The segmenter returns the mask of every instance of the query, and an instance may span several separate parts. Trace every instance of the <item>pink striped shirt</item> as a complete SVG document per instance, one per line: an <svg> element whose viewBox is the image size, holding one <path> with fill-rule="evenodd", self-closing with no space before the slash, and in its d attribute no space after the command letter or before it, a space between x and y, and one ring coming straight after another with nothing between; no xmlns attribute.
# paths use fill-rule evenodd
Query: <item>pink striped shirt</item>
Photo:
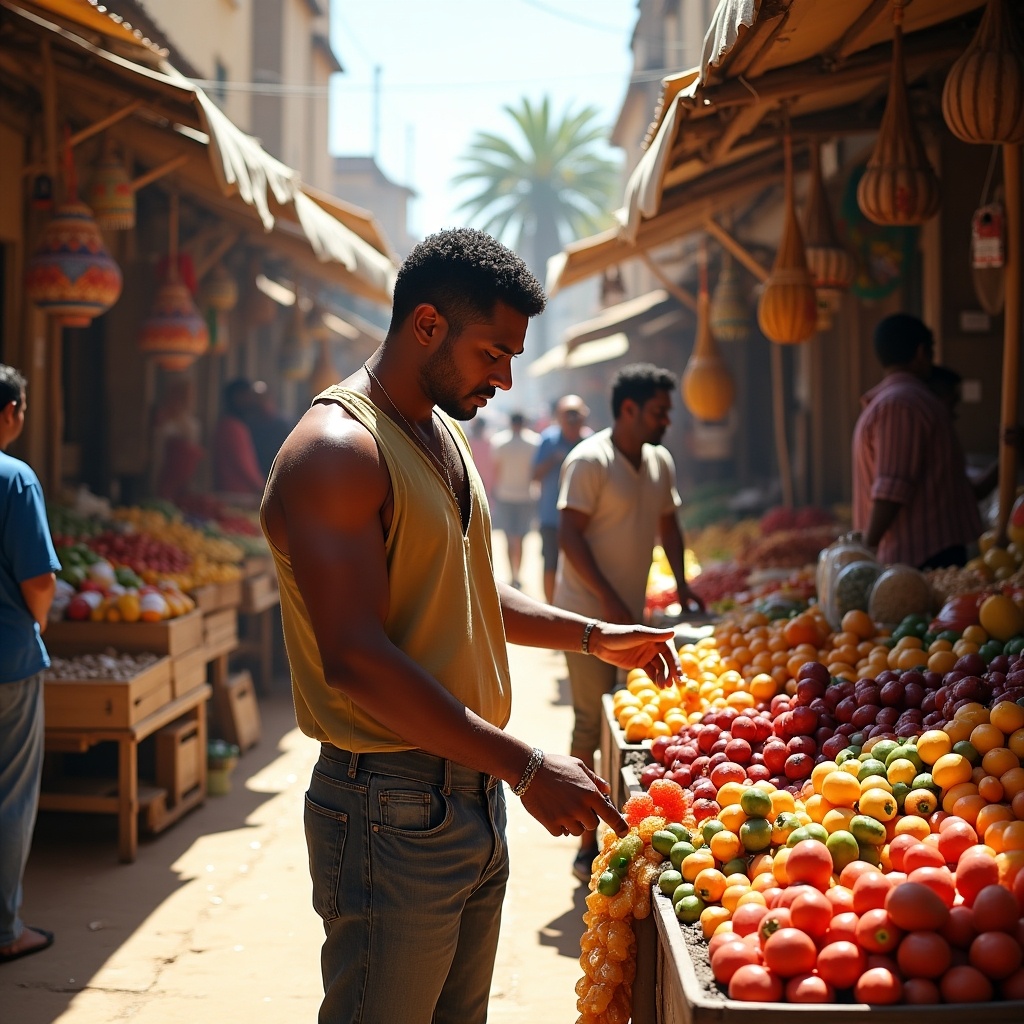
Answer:
<svg viewBox="0 0 1024 1024"><path fill-rule="evenodd" d="M873 500L893 501L903 506L878 544L878 561L919 566L948 547L971 544L983 529L977 505L967 474L964 456L949 411L917 376L901 371L890 374L862 397L862 410L855 428L853 440L853 526L867 535Z"/></svg>

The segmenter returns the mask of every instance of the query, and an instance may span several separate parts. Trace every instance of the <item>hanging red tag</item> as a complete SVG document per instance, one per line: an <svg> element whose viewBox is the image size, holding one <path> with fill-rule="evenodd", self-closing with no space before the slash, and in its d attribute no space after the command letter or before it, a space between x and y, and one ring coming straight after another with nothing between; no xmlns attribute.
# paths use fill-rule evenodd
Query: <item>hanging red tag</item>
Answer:
<svg viewBox="0 0 1024 1024"><path fill-rule="evenodd" d="M1001 203L993 203L977 209L972 218L971 253L971 264L974 269L1003 267L1005 262L1005 252L1003 227L1004 223L1004 211Z"/></svg>

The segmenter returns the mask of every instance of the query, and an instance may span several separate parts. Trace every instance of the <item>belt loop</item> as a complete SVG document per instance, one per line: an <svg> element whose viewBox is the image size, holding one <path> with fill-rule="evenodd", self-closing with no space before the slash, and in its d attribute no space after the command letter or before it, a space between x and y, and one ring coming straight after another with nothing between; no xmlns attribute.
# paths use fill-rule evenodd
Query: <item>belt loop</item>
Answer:
<svg viewBox="0 0 1024 1024"><path fill-rule="evenodd" d="M347 774L350 779L354 779L356 777L357 767L359 759L359 754L352 751Z"/></svg>
<svg viewBox="0 0 1024 1024"><path fill-rule="evenodd" d="M451 762L448 758L443 759L444 769L444 775L442 791L445 796L451 796L452 775Z"/></svg>

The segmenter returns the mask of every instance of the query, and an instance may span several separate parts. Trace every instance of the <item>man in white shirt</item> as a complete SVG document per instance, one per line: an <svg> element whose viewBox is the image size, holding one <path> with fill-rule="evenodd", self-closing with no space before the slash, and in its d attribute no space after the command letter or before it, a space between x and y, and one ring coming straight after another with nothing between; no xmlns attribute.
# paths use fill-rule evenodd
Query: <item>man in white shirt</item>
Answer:
<svg viewBox="0 0 1024 1024"><path fill-rule="evenodd" d="M675 375L650 364L632 364L619 371L612 383L613 426L580 441L563 463L558 504L560 512L559 541L562 552L555 585L555 606L602 620L621 623L637 620L643 615L648 577L655 544L660 541L676 580L681 605L685 608L704 610L703 602L688 588L684 572L684 541L676 513L681 501L676 489L674 461L660 442L669 424ZM616 671L586 654L566 652L575 716L571 752L592 768L600 735L601 697L615 686ZM588 881L597 847L595 832L584 833L573 869L579 879Z"/></svg>
<svg viewBox="0 0 1024 1024"><path fill-rule="evenodd" d="M494 468L494 527L505 533L513 586L519 589L523 538L532 526L536 503L532 486L533 461L539 442L539 436L525 427L525 419L521 412L511 414L509 428L494 435L490 441Z"/></svg>

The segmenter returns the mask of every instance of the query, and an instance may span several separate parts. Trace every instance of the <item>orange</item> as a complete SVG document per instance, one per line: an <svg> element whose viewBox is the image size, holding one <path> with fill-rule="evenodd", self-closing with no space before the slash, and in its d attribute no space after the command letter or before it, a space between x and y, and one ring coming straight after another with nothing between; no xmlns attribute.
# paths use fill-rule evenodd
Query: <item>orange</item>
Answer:
<svg viewBox="0 0 1024 1024"><path fill-rule="evenodd" d="M977 751L983 755L994 748L1003 747L1005 740L1003 733L995 726L988 723L984 723L976 726L971 732L970 741Z"/></svg>
<svg viewBox="0 0 1024 1024"><path fill-rule="evenodd" d="M841 622L842 631L852 633L862 640L870 640L875 634L875 626L867 612L860 610L851 610L844 615Z"/></svg>
<svg viewBox="0 0 1024 1024"><path fill-rule="evenodd" d="M982 765L986 773L1000 777L1014 768L1018 767L1020 762L1017 756L1008 748L1001 746L990 748L983 756Z"/></svg>
<svg viewBox="0 0 1024 1024"><path fill-rule="evenodd" d="M990 775L984 775L978 782L978 791L980 796L990 805L998 803L1002 798L1004 794L1002 785L997 777Z"/></svg>
<svg viewBox="0 0 1024 1024"><path fill-rule="evenodd" d="M917 753L927 765L932 765L942 756L951 752L954 740L947 732L940 730L928 730L919 737L917 744Z"/></svg>
<svg viewBox="0 0 1024 1024"><path fill-rule="evenodd" d="M721 898L721 906L731 913L735 910L741 896L751 891L749 884L741 884L729 885L724 891Z"/></svg>
<svg viewBox="0 0 1024 1024"><path fill-rule="evenodd" d="M990 710L990 721L992 725L1001 730L1006 736L1024 727L1024 708L1011 701L1004 700L996 703Z"/></svg>
<svg viewBox="0 0 1024 1024"><path fill-rule="evenodd" d="M727 887L725 874L715 868L705 868L698 873L693 882L698 896L706 902L710 903L719 901Z"/></svg>
<svg viewBox="0 0 1024 1024"><path fill-rule="evenodd" d="M1024 767L1018 766L1007 771L1000 776L1000 781L1003 787L1005 795L1012 800L1020 793L1024 791Z"/></svg>
<svg viewBox="0 0 1024 1024"><path fill-rule="evenodd" d="M713 855L707 850L699 849L683 859L679 869L685 881L692 883L703 870L716 867Z"/></svg>
<svg viewBox="0 0 1024 1024"><path fill-rule="evenodd" d="M773 819L783 812L794 812L796 808L794 795L787 790L779 789L781 790L774 790L770 795L772 807L772 817Z"/></svg>
<svg viewBox="0 0 1024 1024"><path fill-rule="evenodd" d="M894 830L896 835L907 834L912 835L918 839L922 840L931 833L931 828L927 820L917 815L908 814L901 817L896 820Z"/></svg>
<svg viewBox="0 0 1024 1024"><path fill-rule="evenodd" d="M833 761L823 761L815 766L811 774L811 779L814 792L819 794L823 793L822 785L826 777L831 773L837 771L838 765Z"/></svg>
<svg viewBox="0 0 1024 1024"><path fill-rule="evenodd" d="M957 656L950 650L940 650L930 654L927 661L927 666L928 670L944 675L952 670L957 660Z"/></svg>
<svg viewBox="0 0 1024 1024"><path fill-rule="evenodd" d="M972 726L968 723L956 719L944 725L942 731L948 735L951 742L950 749L953 743L968 739L972 730Z"/></svg>
<svg viewBox="0 0 1024 1024"><path fill-rule="evenodd" d="M702 912L699 919L701 924L702 932L705 939L710 939L721 925L729 921L731 917L731 912L720 906L708 906Z"/></svg>
<svg viewBox="0 0 1024 1024"><path fill-rule="evenodd" d="M923 642L921 638L912 635L902 637L896 644L894 649L901 651L909 649L914 649L921 650L923 647Z"/></svg>
<svg viewBox="0 0 1024 1024"><path fill-rule="evenodd" d="M926 666L929 660L929 656L925 651L918 649L908 649L900 652L896 660L896 669L903 671L910 670L922 666Z"/></svg>
<svg viewBox="0 0 1024 1024"><path fill-rule="evenodd" d="M1024 760L1024 727L1014 730L1007 738L1006 745L1019 759Z"/></svg>
<svg viewBox="0 0 1024 1024"><path fill-rule="evenodd" d="M844 771L833 771L822 780L821 795L834 807L842 807L853 808L860 796L860 784L854 776Z"/></svg>
<svg viewBox="0 0 1024 1024"><path fill-rule="evenodd" d="M1024 851L1024 822L1020 821L1008 822L1002 833L1002 852L1019 851Z"/></svg>
<svg viewBox="0 0 1024 1024"><path fill-rule="evenodd" d="M783 629L783 637L787 646L794 647L802 643L818 644L821 640L817 624L813 618L806 614L800 614L787 621Z"/></svg>
<svg viewBox="0 0 1024 1024"><path fill-rule="evenodd" d="M985 599L979 609L979 619L981 627L985 629L989 636L1004 642L1024 631L1024 614L1011 598L1001 594L994 594Z"/></svg>
<svg viewBox="0 0 1024 1024"><path fill-rule="evenodd" d="M1011 801L1011 809L1015 817L1019 820L1024 820L1024 790L1014 796Z"/></svg>
<svg viewBox="0 0 1024 1024"><path fill-rule="evenodd" d="M1014 815L1011 807L1003 802L989 804L979 812L975 825L975 829L979 836L984 836L990 826L1000 821L1013 821Z"/></svg>
<svg viewBox="0 0 1024 1024"><path fill-rule="evenodd" d="M952 813L952 809L958 800L965 796L972 796L977 794L977 789L976 785L970 782L965 782L953 786L944 792L942 798L942 809L948 813Z"/></svg>
<svg viewBox="0 0 1024 1024"><path fill-rule="evenodd" d="M953 805L951 813L962 818L973 826L976 822L980 811L987 806L987 802L981 795L969 795L958 798Z"/></svg>
<svg viewBox="0 0 1024 1024"><path fill-rule="evenodd" d="M966 626L961 635L961 639L965 641L979 645L986 643L989 638L987 631L979 625L972 625Z"/></svg>
<svg viewBox="0 0 1024 1024"><path fill-rule="evenodd" d="M709 844L709 849L717 861L725 863L734 858L742 855L744 851L742 843L736 834L727 830L723 830L713 835Z"/></svg>
<svg viewBox="0 0 1024 1024"><path fill-rule="evenodd" d="M855 809L851 807L834 807L827 811L822 819L821 823L826 829L829 834L839 831L849 831L849 823L856 815Z"/></svg>
<svg viewBox="0 0 1024 1024"><path fill-rule="evenodd" d="M652 717L646 711L637 711L627 720L624 727L625 741L633 743L637 743L648 737L650 730L654 723Z"/></svg>

